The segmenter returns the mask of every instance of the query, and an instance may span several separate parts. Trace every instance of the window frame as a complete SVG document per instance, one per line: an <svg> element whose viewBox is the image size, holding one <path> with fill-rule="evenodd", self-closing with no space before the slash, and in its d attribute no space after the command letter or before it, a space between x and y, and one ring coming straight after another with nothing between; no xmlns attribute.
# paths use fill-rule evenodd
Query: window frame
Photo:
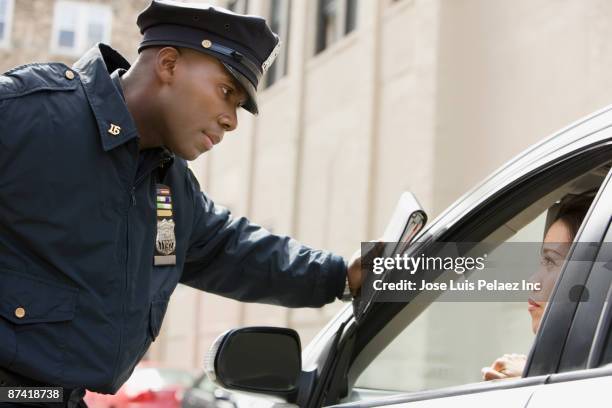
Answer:
<svg viewBox="0 0 612 408"><path fill-rule="evenodd" d="M92 21L89 17L93 12L104 20L102 38L100 42L105 43L110 43L112 33L113 11L111 5L100 3L86 3L70 0L60 0L54 3L52 30L50 48L51 53L58 55L71 56L78 56L88 48L88 30ZM62 27L60 24L60 17L63 7L74 9L76 16L76 23L74 27L74 47L66 47L60 46L59 41L60 32Z"/></svg>
<svg viewBox="0 0 612 408"><path fill-rule="evenodd" d="M6 1L6 16L3 34L4 36L0 41L0 49L7 49L11 48L11 44L12 32L14 16L14 0L3 0Z"/></svg>

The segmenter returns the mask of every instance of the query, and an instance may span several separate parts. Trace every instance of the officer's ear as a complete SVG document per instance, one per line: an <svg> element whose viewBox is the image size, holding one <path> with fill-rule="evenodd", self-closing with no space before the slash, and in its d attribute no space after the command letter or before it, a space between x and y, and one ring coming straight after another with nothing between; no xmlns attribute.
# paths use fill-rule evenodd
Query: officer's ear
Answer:
<svg viewBox="0 0 612 408"><path fill-rule="evenodd" d="M171 47L162 47L157 53L157 57L155 63L155 70L157 75L159 79L162 83L167 84L171 83L175 80L177 62L180 56L180 52L177 48Z"/></svg>

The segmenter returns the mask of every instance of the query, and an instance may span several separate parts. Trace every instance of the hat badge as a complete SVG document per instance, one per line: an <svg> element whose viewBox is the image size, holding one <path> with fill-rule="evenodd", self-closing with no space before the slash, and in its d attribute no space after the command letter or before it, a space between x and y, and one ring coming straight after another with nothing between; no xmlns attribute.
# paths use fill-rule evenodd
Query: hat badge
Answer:
<svg viewBox="0 0 612 408"><path fill-rule="evenodd" d="M280 51L281 45L281 41L279 40L274 48L268 57L263 63L261 67L264 74L266 73L269 68L273 63L277 57Z"/></svg>
<svg viewBox="0 0 612 408"><path fill-rule="evenodd" d="M201 42L203 43L201 43L204 48L208 48L207 49L212 47L212 42L210 40L206 39Z"/></svg>

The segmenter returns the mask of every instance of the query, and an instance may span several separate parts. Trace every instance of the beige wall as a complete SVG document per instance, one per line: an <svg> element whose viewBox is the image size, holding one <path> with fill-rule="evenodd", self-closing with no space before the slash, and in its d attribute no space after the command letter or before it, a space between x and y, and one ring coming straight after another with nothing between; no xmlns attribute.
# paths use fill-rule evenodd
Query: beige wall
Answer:
<svg viewBox="0 0 612 408"><path fill-rule="evenodd" d="M490 1L461 0L441 2L438 82L435 181L435 210L439 211L470 186L527 146L582 116L611 102L612 90L609 72L612 62L612 47L607 40L612 33L612 4L606 0L570 1L494 0ZM458 183L441 183L450 171L463 175Z"/></svg>
<svg viewBox="0 0 612 408"><path fill-rule="evenodd" d="M612 4L605 0L401 0L359 1L357 30L314 57L315 1L292 1L288 75L260 94L260 115L255 118L242 111L239 128L211 153L191 164L203 187L217 203L228 206L236 215L245 215L276 233L292 235L309 245L326 248L348 257L361 241L377 238L401 190L413 190L432 217L502 163L526 147L572 121L612 101ZM238 325L289 325L299 330L305 344L339 307L339 302L320 310L291 310L267 305L247 305L180 287L173 298L160 338L151 349L150 357L187 367L198 367L210 342L222 331ZM16 0L11 50L0 50L0 69L36 60L60 59L69 62L70 58L51 55L48 51L53 0ZM97 0L112 5L114 14L112 44L132 60L139 35L134 23L137 12L147 4L146 0ZM266 0L251 0L250 13L265 14Z"/></svg>

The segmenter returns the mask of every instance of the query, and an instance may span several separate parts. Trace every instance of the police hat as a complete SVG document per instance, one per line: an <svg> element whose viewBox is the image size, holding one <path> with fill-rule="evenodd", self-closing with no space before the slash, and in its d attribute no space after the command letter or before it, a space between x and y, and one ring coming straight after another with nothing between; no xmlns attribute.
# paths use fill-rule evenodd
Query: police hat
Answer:
<svg viewBox="0 0 612 408"><path fill-rule="evenodd" d="M272 32L262 17L236 14L223 8L197 3L189 3L167 0L153 0L149 6L138 15L137 24L143 37L138 52L149 46L172 46L190 48L216 57L243 87L249 96L243 108L254 114L258 113L256 97L257 87L262 77L275 59L280 49L280 42L278 36Z"/></svg>

